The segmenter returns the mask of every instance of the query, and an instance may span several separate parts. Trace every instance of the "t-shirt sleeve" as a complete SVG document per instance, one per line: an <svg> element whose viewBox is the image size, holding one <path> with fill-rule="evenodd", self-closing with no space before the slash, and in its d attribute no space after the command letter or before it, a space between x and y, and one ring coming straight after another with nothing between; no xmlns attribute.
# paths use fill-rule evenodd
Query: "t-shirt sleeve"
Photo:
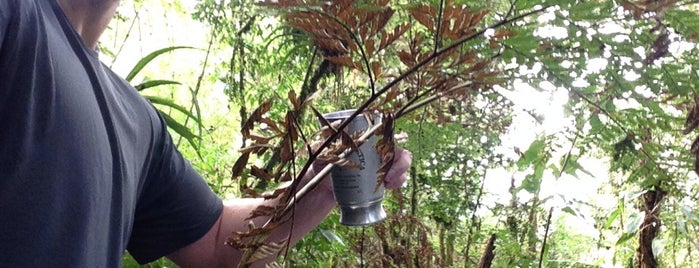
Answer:
<svg viewBox="0 0 699 268"><path fill-rule="evenodd" d="M10 18L11 13L12 14L11 10L11 6L13 1L7 0L4 0L0 1L0 50L2 50L3 45Z"/></svg>
<svg viewBox="0 0 699 268"><path fill-rule="evenodd" d="M161 150L156 149L153 155L154 162L139 197L131 236L127 249L132 256L141 264L150 262L175 251L196 241L209 231L221 214L223 207L221 199L215 194L201 177L193 168L189 162L184 159L173 143L161 118L162 126L162 146L158 146Z"/></svg>

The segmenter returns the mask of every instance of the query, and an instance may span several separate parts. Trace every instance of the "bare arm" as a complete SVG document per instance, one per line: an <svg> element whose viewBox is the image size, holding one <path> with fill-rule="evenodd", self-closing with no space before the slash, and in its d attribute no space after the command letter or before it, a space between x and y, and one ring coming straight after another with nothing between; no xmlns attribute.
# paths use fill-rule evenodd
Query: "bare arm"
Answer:
<svg viewBox="0 0 699 268"><path fill-rule="evenodd" d="M214 226L201 238L197 241L167 256L181 267L236 267L242 258L242 251L230 247L223 244L232 232L247 230L247 223L245 219L253 209L265 202L276 202L275 200L265 201L261 199L235 199L224 203L224 210ZM322 221L336 204L329 186L329 178L326 178L324 183L320 185L312 192L298 203L296 205L292 230L290 221L276 229L267 241L279 241L288 238L289 232L293 231L291 244L293 245ZM412 158L410 153L401 149L396 149L396 159L392 168L386 176L386 187L395 189L401 186L407 177L407 170ZM259 218L255 220L256 227L262 225L267 219ZM252 267L262 267L263 263L257 263ZM314 172L309 172L308 177L312 177Z"/></svg>

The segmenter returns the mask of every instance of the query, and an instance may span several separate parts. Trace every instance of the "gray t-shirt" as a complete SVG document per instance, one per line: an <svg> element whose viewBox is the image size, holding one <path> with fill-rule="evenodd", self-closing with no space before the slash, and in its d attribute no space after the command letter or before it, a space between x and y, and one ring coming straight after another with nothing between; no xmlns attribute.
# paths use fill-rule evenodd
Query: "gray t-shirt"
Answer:
<svg viewBox="0 0 699 268"><path fill-rule="evenodd" d="M221 213L222 205L220 200L175 148L162 119L152 105L138 94L136 90L101 63L95 51L87 48L72 27L55 0L0 0L0 267L120 267L123 253L127 249L140 263L149 262L198 240L211 228Z"/></svg>

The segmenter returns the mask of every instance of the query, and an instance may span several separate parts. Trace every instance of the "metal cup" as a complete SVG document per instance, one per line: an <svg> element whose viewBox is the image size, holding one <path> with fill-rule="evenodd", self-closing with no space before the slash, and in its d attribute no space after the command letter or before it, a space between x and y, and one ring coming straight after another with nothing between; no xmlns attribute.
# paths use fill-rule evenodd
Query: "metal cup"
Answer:
<svg viewBox="0 0 699 268"><path fill-rule="evenodd" d="M336 166L331 170L334 195L341 211L340 223L349 226L362 226L375 224L386 218L386 214L381 204L385 190L382 183L377 189L377 172L381 164L380 157L376 151L375 146L377 139L373 135L354 152L349 155L347 159L362 166L361 169ZM369 119L362 115L357 115L344 130L348 133L365 132L369 126ZM348 118L357 110L352 109L329 113L322 116L331 123ZM378 115L374 117L374 124L380 123L381 119Z"/></svg>

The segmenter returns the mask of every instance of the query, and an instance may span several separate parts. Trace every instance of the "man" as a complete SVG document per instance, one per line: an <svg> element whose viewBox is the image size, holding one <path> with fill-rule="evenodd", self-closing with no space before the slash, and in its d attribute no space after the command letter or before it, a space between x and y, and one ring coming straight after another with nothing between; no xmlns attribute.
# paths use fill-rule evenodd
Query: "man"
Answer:
<svg viewBox="0 0 699 268"><path fill-rule="evenodd" d="M183 267L236 267L242 253L223 244L231 232L246 230L244 218L263 201L258 199L240 199L223 202L214 194L174 147L165 125L154 108L123 80L102 64L95 49L99 39L119 5L119 0L0 0L0 267L118 267L126 249L142 264L166 256ZM335 204L327 183L320 186L297 205L292 240L296 241L320 222ZM411 160L408 152L396 150L397 159L387 178L387 186L399 187L405 180L405 173ZM286 238L291 227L282 225L270 239Z"/></svg>

